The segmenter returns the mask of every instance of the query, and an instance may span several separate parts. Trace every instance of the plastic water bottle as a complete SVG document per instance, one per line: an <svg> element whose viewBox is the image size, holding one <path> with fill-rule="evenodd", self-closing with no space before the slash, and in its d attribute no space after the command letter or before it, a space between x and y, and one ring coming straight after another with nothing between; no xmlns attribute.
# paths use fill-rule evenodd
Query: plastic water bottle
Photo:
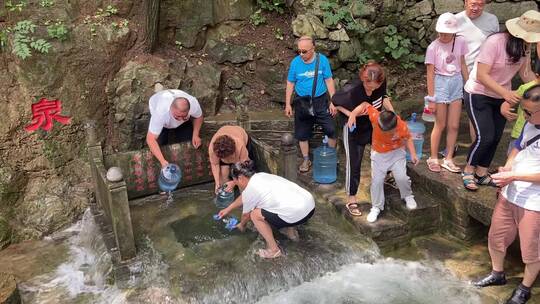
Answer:
<svg viewBox="0 0 540 304"><path fill-rule="evenodd" d="M433 112L429 109L429 100L426 98L424 98L424 107L422 115L422 120L426 121L427 122L434 122L435 120L435 116Z"/></svg>
<svg viewBox="0 0 540 304"><path fill-rule="evenodd" d="M181 171L178 165L174 164L169 164L160 171L160 175L158 179L158 184L160 189L165 192L171 192L175 190L180 182L182 176Z"/></svg>
<svg viewBox="0 0 540 304"><path fill-rule="evenodd" d="M225 229L229 230L230 231L234 230L239 222L234 216L232 216L228 218L223 218L223 219L218 215L220 214L215 214L214 216L213 214L213 219L217 221L222 220L225 224Z"/></svg>
<svg viewBox="0 0 540 304"><path fill-rule="evenodd" d="M337 156L336 149L328 146L328 138L326 135L323 140L323 144L319 147L314 150L313 178L315 182L323 184L327 184L335 182L337 178Z"/></svg>
<svg viewBox="0 0 540 304"><path fill-rule="evenodd" d="M418 159L420 160L422 156L422 151L424 140L424 134L426 129L423 123L416 120L417 114L413 112L411 120L407 121L407 124L412 137ZM411 159L409 151L407 150L406 160L410 161Z"/></svg>
<svg viewBox="0 0 540 304"><path fill-rule="evenodd" d="M226 188L226 183L219 188L219 189L214 201L215 204L218 208L223 209L229 206L234 200L234 193L233 191L229 192L225 190Z"/></svg>

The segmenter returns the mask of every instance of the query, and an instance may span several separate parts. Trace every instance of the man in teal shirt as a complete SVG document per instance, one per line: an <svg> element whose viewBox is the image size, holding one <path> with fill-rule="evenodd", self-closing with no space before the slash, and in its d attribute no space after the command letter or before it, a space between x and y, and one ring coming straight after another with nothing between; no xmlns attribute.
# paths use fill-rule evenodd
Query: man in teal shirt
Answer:
<svg viewBox="0 0 540 304"><path fill-rule="evenodd" d="M322 128L325 135L329 136L329 144L332 148L336 146L335 133L335 124L333 118L336 113L336 109L329 101L335 92L335 88L330 65L328 59L324 55L316 53L313 38L305 36L298 39L298 49L299 55L294 58L291 62L288 74L285 101L285 115L290 118L293 113L291 102L293 91L297 94L294 100L294 107L295 137L299 142L300 147L303 157L303 161L299 169L302 173L309 170L311 163L309 159L309 145L308 141L312 136L312 128L315 123L319 124ZM313 94L313 87L315 75L315 70L318 70L315 94ZM317 58L318 56L318 69L316 68Z"/></svg>

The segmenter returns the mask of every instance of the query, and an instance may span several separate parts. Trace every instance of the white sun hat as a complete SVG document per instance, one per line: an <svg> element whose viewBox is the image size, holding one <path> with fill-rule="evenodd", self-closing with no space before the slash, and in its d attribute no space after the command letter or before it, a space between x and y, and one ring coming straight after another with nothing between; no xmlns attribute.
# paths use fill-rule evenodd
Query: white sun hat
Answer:
<svg viewBox="0 0 540 304"><path fill-rule="evenodd" d="M457 19L455 15L451 13L444 13L439 16L439 17L436 24L436 31L439 33L445 33L454 34L458 32L458 23Z"/></svg>
<svg viewBox="0 0 540 304"><path fill-rule="evenodd" d="M511 19L506 21L506 26L511 35L515 37L520 38L529 43L533 43L540 42L540 12L534 10L530 10L519 16L521 17Z"/></svg>

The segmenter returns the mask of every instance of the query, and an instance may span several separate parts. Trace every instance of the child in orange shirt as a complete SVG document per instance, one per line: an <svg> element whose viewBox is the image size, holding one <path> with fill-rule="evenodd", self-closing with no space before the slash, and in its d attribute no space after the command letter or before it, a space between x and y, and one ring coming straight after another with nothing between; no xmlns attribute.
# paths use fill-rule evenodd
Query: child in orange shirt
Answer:
<svg viewBox="0 0 540 304"><path fill-rule="evenodd" d="M395 180L400 192L401 198L405 200L407 209L415 209L417 205L412 192L410 179L406 172L406 156L405 147L409 150L412 162L416 165L418 162L413 142L406 123L400 119L400 117L391 111L384 111L380 112L368 103L364 102L352 111L348 123L349 127L353 126L356 120L356 116L364 115L368 115L373 127L371 154L371 162L372 178L370 191L371 193L372 207L367 217L368 222L375 222L380 213L384 208L384 180L388 171L392 171Z"/></svg>

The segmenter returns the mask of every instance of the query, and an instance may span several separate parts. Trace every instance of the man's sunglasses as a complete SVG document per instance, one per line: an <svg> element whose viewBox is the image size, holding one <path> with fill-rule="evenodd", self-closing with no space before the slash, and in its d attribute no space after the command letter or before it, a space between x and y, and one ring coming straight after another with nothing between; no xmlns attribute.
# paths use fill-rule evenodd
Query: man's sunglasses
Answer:
<svg viewBox="0 0 540 304"><path fill-rule="evenodd" d="M304 50L300 49L296 51L298 52L298 53L303 55L307 53L313 49Z"/></svg>
<svg viewBox="0 0 540 304"><path fill-rule="evenodd" d="M531 113L531 112L525 109L523 109L524 114L530 117L534 115L539 112L540 112L540 110L536 111Z"/></svg>

